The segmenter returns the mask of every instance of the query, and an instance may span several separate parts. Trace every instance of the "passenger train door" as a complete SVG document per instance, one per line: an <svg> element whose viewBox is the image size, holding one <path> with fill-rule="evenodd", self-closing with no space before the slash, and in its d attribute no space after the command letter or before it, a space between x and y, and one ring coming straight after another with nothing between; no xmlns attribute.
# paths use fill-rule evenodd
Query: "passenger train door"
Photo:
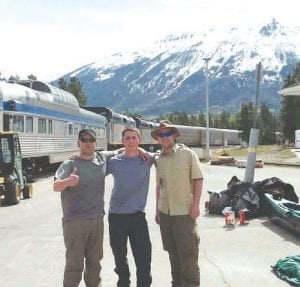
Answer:
<svg viewBox="0 0 300 287"><path fill-rule="evenodd" d="M3 131L12 131L13 129L13 116L9 114L4 114L3 117Z"/></svg>

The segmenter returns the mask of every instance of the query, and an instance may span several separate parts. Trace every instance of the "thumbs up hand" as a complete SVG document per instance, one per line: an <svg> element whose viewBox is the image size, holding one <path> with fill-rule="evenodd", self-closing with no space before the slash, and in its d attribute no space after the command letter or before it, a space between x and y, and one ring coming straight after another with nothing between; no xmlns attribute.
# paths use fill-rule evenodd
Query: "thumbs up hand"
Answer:
<svg viewBox="0 0 300 287"><path fill-rule="evenodd" d="M73 170L68 179L69 186L76 186L79 182L79 176L77 174L77 167L74 167Z"/></svg>

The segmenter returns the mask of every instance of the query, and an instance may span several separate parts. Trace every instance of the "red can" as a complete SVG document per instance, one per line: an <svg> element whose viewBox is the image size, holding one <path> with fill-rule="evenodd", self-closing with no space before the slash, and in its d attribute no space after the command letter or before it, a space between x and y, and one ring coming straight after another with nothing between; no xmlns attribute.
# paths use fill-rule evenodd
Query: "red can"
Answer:
<svg viewBox="0 0 300 287"><path fill-rule="evenodd" d="M209 201L205 201L205 210L208 211L209 209Z"/></svg>
<svg viewBox="0 0 300 287"><path fill-rule="evenodd" d="M243 210L241 210L239 214L240 225L241 224L245 224L245 211Z"/></svg>
<svg viewBox="0 0 300 287"><path fill-rule="evenodd" d="M230 221L230 214L227 210L227 212L225 212L225 224L228 225L229 225Z"/></svg>

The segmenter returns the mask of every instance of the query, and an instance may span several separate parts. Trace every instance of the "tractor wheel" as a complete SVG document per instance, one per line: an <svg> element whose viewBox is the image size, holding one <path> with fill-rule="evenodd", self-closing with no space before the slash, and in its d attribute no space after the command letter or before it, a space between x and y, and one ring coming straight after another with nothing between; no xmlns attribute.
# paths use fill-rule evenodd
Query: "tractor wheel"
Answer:
<svg viewBox="0 0 300 287"><path fill-rule="evenodd" d="M21 196L21 191L20 184L17 182L13 182L6 185L5 195L5 199L7 203L7 204L12 205L18 204L20 202Z"/></svg>
<svg viewBox="0 0 300 287"><path fill-rule="evenodd" d="M24 199L28 199L32 197L33 193L33 188L31 184L25 184L25 186L23 192L23 197Z"/></svg>

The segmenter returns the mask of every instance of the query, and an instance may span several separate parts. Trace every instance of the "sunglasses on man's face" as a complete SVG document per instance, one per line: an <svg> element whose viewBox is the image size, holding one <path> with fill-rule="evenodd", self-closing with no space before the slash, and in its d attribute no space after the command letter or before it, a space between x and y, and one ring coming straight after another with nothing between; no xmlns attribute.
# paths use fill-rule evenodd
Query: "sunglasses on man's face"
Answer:
<svg viewBox="0 0 300 287"><path fill-rule="evenodd" d="M81 138L80 141L84 143L93 143L97 140L94 138Z"/></svg>
<svg viewBox="0 0 300 287"><path fill-rule="evenodd" d="M158 137L161 138L169 137L170 136L174 134L175 133L171 130L169 130L164 132L158 133Z"/></svg>

